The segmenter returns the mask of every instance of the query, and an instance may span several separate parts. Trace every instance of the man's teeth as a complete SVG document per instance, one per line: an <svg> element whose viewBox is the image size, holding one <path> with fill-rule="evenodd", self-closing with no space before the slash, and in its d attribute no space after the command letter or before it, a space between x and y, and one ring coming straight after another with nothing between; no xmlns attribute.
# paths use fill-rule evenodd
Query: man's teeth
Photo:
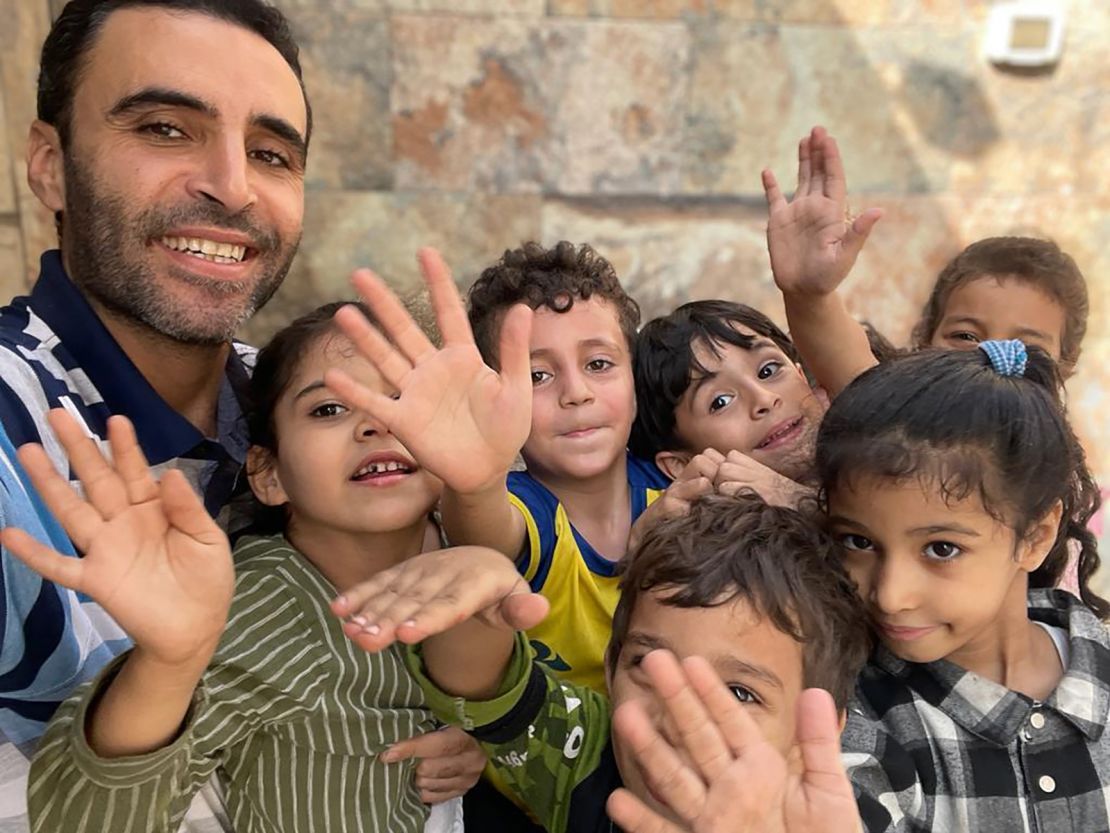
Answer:
<svg viewBox="0 0 1110 833"><path fill-rule="evenodd" d="M390 473L399 471L406 473L411 471L410 467L402 463L393 461L378 463L371 463L361 468L355 473L355 477Z"/></svg>
<svg viewBox="0 0 1110 833"><path fill-rule="evenodd" d="M171 249L183 252L208 261L224 264L241 262L246 255L246 246L236 245L195 238L171 237L162 237L162 244Z"/></svg>

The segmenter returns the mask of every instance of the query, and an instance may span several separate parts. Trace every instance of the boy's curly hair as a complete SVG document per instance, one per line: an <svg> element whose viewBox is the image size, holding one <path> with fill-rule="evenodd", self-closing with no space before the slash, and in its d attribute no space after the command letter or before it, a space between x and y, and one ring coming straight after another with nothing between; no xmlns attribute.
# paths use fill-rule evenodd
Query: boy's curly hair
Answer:
<svg viewBox="0 0 1110 833"><path fill-rule="evenodd" d="M471 287L468 296L468 313L475 340L483 358L490 366L498 367L497 349L502 318L508 309L518 303L526 303L533 309L544 307L558 313L569 311L577 299L586 300L595 296L613 305L621 329L631 351L640 319L639 306L623 289L612 265L588 244L575 245L567 241L559 241L552 249L535 242L526 242L518 249L507 250L498 262L484 270Z"/></svg>

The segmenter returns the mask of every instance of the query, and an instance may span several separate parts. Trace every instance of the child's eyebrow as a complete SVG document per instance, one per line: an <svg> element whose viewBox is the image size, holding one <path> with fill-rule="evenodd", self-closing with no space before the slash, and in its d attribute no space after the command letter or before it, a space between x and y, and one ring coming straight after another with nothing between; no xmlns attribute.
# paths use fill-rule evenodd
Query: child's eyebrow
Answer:
<svg viewBox="0 0 1110 833"><path fill-rule="evenodd" d="M293 398L294 402L309 394L315 391L326 387L325 382L321 379L312 382L299 391Z"/></svg>
<svg viewBox="0 0 1110 833"><path fill-rule="evenodd" d="M928 525L911 529L907 531L912 534L923 534L930 535L948 532L953 532L972 537L982 537L978 531L956 524L939 524L937 525Z"/></svg>
<svg viewBox="0 0 1110 833"><path fill-rule="evenodd" d="M614 342L608 339L602 338L592 338L583 340L577 343L577 348L595 348L600 347L613 350L619 349L619 346ZM546 356L554 352L551 348L540 348L530 352L531 358Z"/></svg>
<svg viewBox="0 0 1110 833"><path fill-rule="evenodd" d="M769 669L745 661L731 655L720 655L711 659L712 663L723 676L729 673L744 677L753 677L781 690L785 687L780 678Z"/></svg>

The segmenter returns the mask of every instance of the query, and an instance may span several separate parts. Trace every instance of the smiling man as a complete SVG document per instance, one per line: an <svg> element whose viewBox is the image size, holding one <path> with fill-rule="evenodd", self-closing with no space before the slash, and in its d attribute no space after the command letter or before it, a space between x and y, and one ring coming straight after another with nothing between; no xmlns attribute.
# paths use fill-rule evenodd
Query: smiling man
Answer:
<svg viewBox="0 0 1110 833"><path fill-rule="evenodd" d="M64 7L43 47L38 88L38 118L30 128L27 153L28 181L37 198L55 214L61 248L42 254L40 275L30 293L0 310L0 424L14 445L40 441L63 473L71 470L45 417L50 407L65 407L93 437L104 440L108 415L125 414L134 421L143 450L157 468L180 468L203 496L210 512L225 516L248 445L240 401L255 351L232 340L233 333L280 286L296 251L302 230L304 168L311 123L295 44L284 16L260 0L75 0ZM28 756L57 704L129 642L98 606L26 571L3 553L4 642L0 660L0 827L23 830ZM17 494L0 495L0 523L19 523ZM191 825L196 831L216 827L216 820L201 811Z"/></svg>

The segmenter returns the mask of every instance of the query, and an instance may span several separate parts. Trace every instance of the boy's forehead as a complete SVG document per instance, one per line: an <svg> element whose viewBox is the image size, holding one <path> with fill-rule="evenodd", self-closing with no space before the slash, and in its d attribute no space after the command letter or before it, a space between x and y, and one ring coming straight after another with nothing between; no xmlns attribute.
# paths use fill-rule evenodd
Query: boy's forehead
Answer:
<svg viewBox="0 0 1110 833"><path fill-rule="evenodd" d="M592 296L587 299L575 297L571 307L563 311L555 311L543 304L534 310L531 339L532 352L570 344L607 341L621 347L626 342L615 305L603 298Z"/></svg>

